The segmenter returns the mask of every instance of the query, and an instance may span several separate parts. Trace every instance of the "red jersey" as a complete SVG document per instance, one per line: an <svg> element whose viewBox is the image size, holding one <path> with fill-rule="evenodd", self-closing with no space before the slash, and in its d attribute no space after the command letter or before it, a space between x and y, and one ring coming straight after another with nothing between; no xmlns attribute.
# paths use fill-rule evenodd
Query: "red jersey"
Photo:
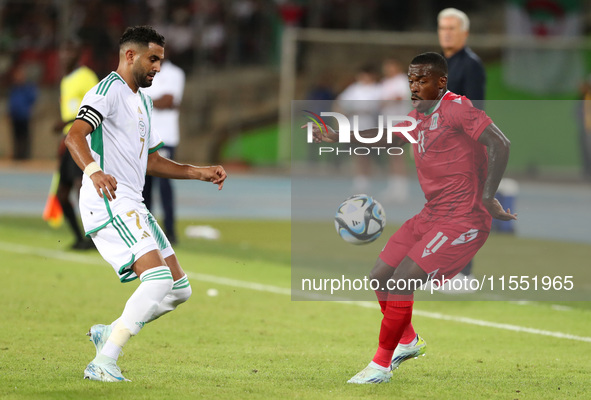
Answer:
<svg viewBox="0 0 591 400"><path fill-rule="evenodd" d="M483 190L487 175L488 158L485 145L479 143L478 139L483 131L492 121L484 112L474 107L469 99L448 91L430 113L420 113L416 109L407 114L417 120L417 127L408 133L419 143L413 145L415 160L419 181L427 202L421 213L422 217L429 221L444 219L460 223L468 223L471 227L486 231L490 230L492 218L482 203Z"/></svg>

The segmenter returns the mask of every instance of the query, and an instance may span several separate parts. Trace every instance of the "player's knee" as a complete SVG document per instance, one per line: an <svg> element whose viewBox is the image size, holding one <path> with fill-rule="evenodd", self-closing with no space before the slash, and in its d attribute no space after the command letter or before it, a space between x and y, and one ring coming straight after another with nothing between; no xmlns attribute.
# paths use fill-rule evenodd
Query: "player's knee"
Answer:
<svg viewBox="0 0 591 400"><path fill-rule="evenodd" d="M381 282L385 282L392 277L395 270L394 268L387 264L379 258L378 259L374 266L369 275L370 279Z"/></svg>

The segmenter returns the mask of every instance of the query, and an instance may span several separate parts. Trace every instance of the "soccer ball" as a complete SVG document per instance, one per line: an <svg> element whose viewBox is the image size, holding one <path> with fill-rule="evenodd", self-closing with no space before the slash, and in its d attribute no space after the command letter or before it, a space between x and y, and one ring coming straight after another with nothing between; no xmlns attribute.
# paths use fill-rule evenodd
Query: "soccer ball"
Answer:
<svg viewBox="0 0 591 400"><path fill-rule="evenodd" d="M346 199L338 208L335 217L335 225L337 232L346 242L358 245L370 243L376 240L381 234L386 224L386 217L382 205L371 197L365 194L357 194Z"/></svg>

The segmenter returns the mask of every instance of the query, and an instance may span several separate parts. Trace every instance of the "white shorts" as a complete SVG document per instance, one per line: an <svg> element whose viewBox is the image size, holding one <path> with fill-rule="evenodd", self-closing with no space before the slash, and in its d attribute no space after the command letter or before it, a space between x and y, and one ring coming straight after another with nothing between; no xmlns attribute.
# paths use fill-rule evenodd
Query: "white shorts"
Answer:
<svg viewBox="0 0 591 400"><path fill-rule="evenodd" d="M171 256L174 252L168 239L152 215L145 207L142 205L127 212L114 215L112 221L103 228L89 235L102 257L113 267L121 282L130 282L138 277L132 269L133 263L145 254L153 250L159 250L164 258Z"/></svg>

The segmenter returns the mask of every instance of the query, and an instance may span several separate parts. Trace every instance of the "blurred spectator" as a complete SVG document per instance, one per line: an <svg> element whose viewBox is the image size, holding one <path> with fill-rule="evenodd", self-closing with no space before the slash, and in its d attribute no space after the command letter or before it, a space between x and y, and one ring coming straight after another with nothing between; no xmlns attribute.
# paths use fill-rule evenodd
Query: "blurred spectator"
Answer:
<svg viewBox="0 0 591 400"><path fill-rule="evenodd" d="M225 63L226 43L227 35L225 26L221 20L216 19L212 19L203 27L200 44L201 49L203 52L205 60L215 65L221 65Z"/></svg>
<svg viewBox="0 0 591 400"><path fill-rule="evenodd" d="M82 23L77 33L81 40L92 49L93 68L99 77L108 74L116 63L112 50L115 48L117 42L112 39L113 32L110 36L109 26L113 26L116 13L113 9L104 7L100 0L90 0L86 2L80 16ZM109 13L110 17L106 14Z"/></svg>
<svg viewBox="0 0 591 400"><path fill-rule="evenodd" d="M465 13L455 8L446 8L439 13L438 18L438 32L439 42L445 57L448 63L448 80L447 87L451 92L468 97L473 102L474 106L480 109L484 109L485 89L486 79L484 67L480 59L466 44L469 33L469 19Z"/></svg>
<svg viewBox="0 0 591 400"><path fill-rule="evenodd" d="M232 6L232 10L233 20L230 26L234 28L233 43L228 43L233 48L232 53L233 57L231 61L236 62L242 65L258 63L265 61L265 45L268 49L272 46L270 40L271 33L268 30L268 22L265 18L264 11L264 7L261 0L236 0Z"/></svg>
<svg viewBox="0 0 591 400"><path fill-rule="evenodd" d="M333 101L336 97L333 88L332 90L331 79L330 74L326 72L322 73L313 85L306 96L306 99L311 100L316 100L327 101L327 103L323 105L323 109L320 111L326 111L332 109L332 104L328 103Z"/></svg>
<svg viewBox="0 0 591 400"><path fill-rule="evenodd" d="M384 123L387 123L386 116L405 116L411 111L410 100L411 93L409 88L408 77L404 71L401 61L395 58L388 58L383 62L382 69L384 77L382 81L382 114L384 117ZM406 164L404 155L399 156L388 156L389 171L388 178L388 183L385 191L379 198L385 202L403 202L408 199L409 191L409 185Z"/></svg>
<svg viewBox="0 0 591 400"><path fill-rule="evenodd" d="M177 6L170 11L170 17L167 24L159 28L166 39L166 48L169 53L168 57L185 71L190 71L194 61L194 42L196 39L196 34L192 24L192 17L187 7Z"/></svg>
<svg viewBox="0 0 591 400"><path fill-rule="evenodd" d="M58 155L60 159L59 172L59 181L56 194L66 219L76 240L72 247L73 249L82 250L94 248L93 242L84 236L70 198L71 191L79 192L83 173L73 159L65 144L65 138L78 113L79 106L85 94L100 82L95 73L87 67L79 64L81 53L81 46L77 41L69 40L60 47L60 62L63 72L63 77L60 83L60 110L61 118L54 126L55 133L62 134Z"/></svg>
<svg viewBox="0 0 591 400"><path fill-rule="evenodd" d="M30 126L30 121L33 107L37 98L37 87L32 83L27 80L26 68L22 65L18 65L13 71L12 76L12 83L10 91L8 104L9 108L9 114L11 119L13 131L13 158L17 160L24 160L30 158L31 149Z"/></svg>
<svg viewBox="0 0 591 400"><path fill-rule="evenodd" d="M380 109L382 94L382 88L378 81L378 75L377 71L373 65L366 65L359 69L355 77L355 81L344 90L338 97L336 103L336 107L338 111L345 114L353 124L354 117L358 118L358 127L359 131L371 128L376 126ZM353 155L354 168L353 191L356 193L364 193L369 190L370 182L371 155Z"/></svg>
<svg viewBox="0 0 591 400"><path fill-rule="evenodd" d="M156 74L152 86L142 89L144 93L148 94L153 100L153 108L152 122L155 128L165 145L158 151L162 156L174 160L175 151L180 139L179 116L179 109L183 95L185 83L185 75L182 69L168 60L163 61L160 72ZM159 185L161 203L164 213L164 225L166 235L171 243L177 243L177 238L175 228L175 205L173 189L170 179L158 178L147 175L143 192L144 203L148 209L152 211L152 188L153 184Z"/></svg>

